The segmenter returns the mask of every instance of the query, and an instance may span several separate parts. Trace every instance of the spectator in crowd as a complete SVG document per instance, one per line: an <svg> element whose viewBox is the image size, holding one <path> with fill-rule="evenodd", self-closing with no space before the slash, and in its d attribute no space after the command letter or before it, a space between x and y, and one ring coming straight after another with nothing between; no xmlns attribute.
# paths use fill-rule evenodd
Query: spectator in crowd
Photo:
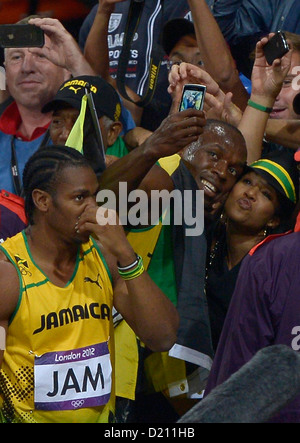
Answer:
<svg viewBox="0 0 300 443"><path fill-rule="evenodd" d="M45 145L50 141L48 128L52 117L52 111L43 112L42 108L53 98L64 80L70 78L71 73L75 76L95 73L86 61L77 44L71 36L57 20L29 17L19 24L25 24L29 23L43 26L46 34L46 44L44 48L24 48L6 49L5 53L7 58L6 65L7 83L15 99L11 105L6 104L4 113L0 118L0 135L3 159L0 170L0 186L1 190L0 203L1 213L0 236L2 240L14 235L27 225L27 220L24 211L24 202L21 196L22 192L22 173L26 159L41 146ZM119 138L118 150L124 146ZM137 137L131 134L134 144ZM114 160L115 156L111 155L110 160ZM113 123L114 128L120 124ZM94 163L100 164L94 159ZM131 127L127 125L127 130ZM13 167L14 174L11 173Z"/></svg>
<svg viewBox="0 0 300 443"><path fill-rule="evenodd" d="M13 103L6 109L0 118L0 136L5 160L0 167L0 188L20 195L22 186L22 171L27 160L41 145L45 145L49 139L48 128L52 117L52 113L43 113L42 109L55 95L64 81L70 78L71 74L75 77L81 75L95 75L94 71L87 62L73 37L65 29L59 21L49 18L28 18L24 22L42 27L46 35L46 45L42 48L14 48L5 50L7 85L10 93L14 99ZM129 131L135 127L133 120L129 113L125 109L124 132ZM17 168L14 168L15 176L11 177L11 166L10 162L12 148L15 152Z"/></svg>
<svg viewBox="0 0 300 443"><path fill-rule="evenodd" d="M51 51L56 45L63 45L63 48L78 48L75 52L65 52L69 57L65 57L64 64L57 65L46 59L38 48L11 48L5 50L5 62L7 86L14 101L5 111L0 118L0 140L2 159L0 170L0 188L20 196L22 187L22 173L26 162L37 149L48 141L48 135L47 130L51 120L51 113L42 113L43 106L53 98L63 82L70 77L71 73L76 76L84 73L93 75L93 70L89 65L70 34L66 32L61 24L60 30L63 35L63 40L57 35L52 40L46 35L46 47L51 47ZM53 21L55 27L59 27L59 22ZM26 19L26 23L30 20Z"/></svg>
<svg viewBox="0 0 300 443"><path fill-rule="evenodd" d="M223 329L206 390L206 394L210 393L214 388L226 380L254 356L260 349L278 344L286 345L299 352L299 283L298 279L299 233L293 233L271 241L267 240L264 244L249 253L243 262ZM270 420L276 423L300 423L300 400L299 395Z"/></svg>
<svg viewBox="0 0 300 443"><path fill-rule="evenodd" d="M204 65L200 51L197 43L194 25L191 21L185 18L175 18L168 21L164 26L162 32L162 45L164 50L168 57L170 68L174 63L189 62L202 67Z"/></svg>
<svg viewBox="0 0 300 443"><path fill-rule="evenodd" d="M275 82L278 83L274 89L274 80L270 82L269 72L273 67L269 66L264 55L263 46L268 40L267 36L257 43L256 50L256 58L252 75L252 83L258 84L258 88L253 86L252 94L246 110L238 126L243 133L248 142L248 146L252 153L248 160L254 161L261 156L261 149L264 156L270 152L275 151L288 151L290 150L282 146L265 143L261 144L261 135L266 129L270 119L281 118L293 119L296 115L291 112L293 105L288 103L296 95L292 89L294 64L299 62L299 52L293 46L285 56L278 60L274 61ZM254 135L247 122L249 112L252 118L252 124L257 128ZM268 93L264 98L260 97L262 88ZM284 80L282 84L282 73L285 73ZM255 82L259 78L261 83Z"/></svg>
<svg viewBox="0 0 300 443"><path fill-rule="evenodd" d="M51 51L45 51L40 50L40 54L46 57L54 63L60 63L64 65L66 64L65 57L65 52L67 47L72 48L72 51L69 50L70 55L75 58L77 53L79 60L83 55L79 49L77 44L74 40L70 40L70 37L67 32L59 22L56 23L56 27L55 28L53 19L34 19L31 23L41 27L46 32L48 32L52 39L60 38L62 41L60 45L56 45L52 47ZM121 113L120 120L123 125L123 130L121 134L127 142L125 143L132 148L142 143L146 137L150 136L149 132L140 127L136 127L130 112L128 110L124 105L121 99ZM80 70L82 75L89 75L91 69L92 75L96 74L88 63L89 69L85 69L84 67ZM83 62L87 63L85 57Z"/></svg>
<svg viewBox="0 0 300 443"><path fill-rule="evenodd" d="M294 69L298 59L298 51L292 48L284 57L275 61L272 67L267 64L264 54L263 48L272 34L257 43L255 62L252 73L252 91L249 103L244 113L239 108L232 104L232 93L225 94L211 77L208 73L193 65L183 64L180 67L180 77L175 66L170 77L170 86L169 91L172 92L176 84L176 80L181 77L186 83L204 83L207 87L206 102L214 111L211 115L211 108L208 112L208 115L223 119L238 127L243 134L247 142L248 154L248 163L251 163L260 158L263 146L262 141L268 128L269 123L274 123L269 119L270 115L274 117L282 112L277 112L278 103L281 103L283 113L285 117L293 118L297 115L293 111L293 99L297 93L292 86L295 75ZM263 149L264 156L271 151L285 150L285 148L278 146L266 146ZM286 141L289 147L291 139L296 144L295 136L290 134ZM275 123L281 121L276 119ZM254 132L252 127L256 127ZM273 129L275 132L275 125ZM283 140L279 138L278 141Z"/></svg>
<svg viewBox="0 0 300 443"><path fill-rule="evenodd" d="M232 53L238 64L238 68L247 76L250 78L252 66L249 57L257 42L264 36L280 30L285 30L293 33L300 34L300 6L298 0L267 0L263 2L259 0L219 0L214 2L213 9L213 13L227 42L229 43Z"/></svg>
<svg viewBox="0 0 300 443"><path fill-rule="evenodd" d="M1 340L0 357L0 417L2 422L112 422L114 418L114 338L112 323L112 307L113 303L139 337L153 350L168 350L175 341L178 324L178 314L170 301L152 281L143 268L142 260L137 256L128 242L121 224L103 223L107 215L113 218L116 214L98 207L95 199L99 188L97 177L87 161L78 151L63 146L42 148L32 156L26 165L23 178L27 213L29 225L25 231L6 241L1 247L1 264L0 273L2 292L0 310L0 326L6 333L6 340Z"/></svg>
<svg viewBox="0 0 300 443"><path fill-rule="evenodd" d="M300 114L297 113L297 108L294 107L294 101L299 92L299 86L297 80L299 74L298 67L300 64L300 35L287 32L285 32L291 47L291 55L290 66L282 86L276 97L275 103L271 102L272 110L266 124L263 148L264 155L274 151L285 151L290 152L299 148L300 126ZM261 54L261 66L268 66L264 58L263 54ZM243 123L241 122L239 127L245 135L246 128L242 128Z"/></svg>
<svg viewBox="0 0 300 443"><path fill-rule="evenodd" d="M225 203L221 218L217 218L210 233L212 239L208 255L206 291L207 296L214 349L216 350L219 339L241 265L244 258L253 247L265 239L268 235L281 233L293 228L291 221L298 197L299 185L299 175L297 165L292 156L285 152L275 152L266 157L255 162L248 168L246 173L233 188ZM282 180L282 176L286 178L286 184Z"/></svg>
<svg viewBox="0 0 300 443"><path fill-rule="evenodd" d="M232 92L232 100L243 112L247 105L247 102L251 93L251 81L239 72L236 66L236 62L233 58L227 43L212 13L205 0L188 0L192 15L198 44L206 70L218 84L224 93Z"/></svg>
<svg viewBox="0 0 300 443"><path fill-rule="evenodd" d="M67 47L76 49L76 56L66 61L68 69L62 66L58 66L45 58L41 53L32 48L13 48L5 50L6 64L6 76L8 88L14 99L10 101L11 105L6 104L4 113L0 119L0 135L2 160L0 170L0 209L1 213L0 234L1 242L18 233L27 226L27 220L24 208L24 201L22 197L22 173L26 161L41 145L46 145L49 140L48 128L51 120L51 112L42 113L42 108L56 93L62 82L72 74L76 75L82 71L89 73L93 72L81 53L77 45L68 33L64 32L65 46L58 40L59 44L65 49ZM20 21L19 24L27 24L32 16ZM46 45L50 46L50 38L46 34Z"/></svg>
<svg viewBox="0 0 300 443"><path fill-rule="evenodd" d="M293 106L296 97L299 93L299 82L300 50L300 35L288 32L285 33L292 47L293 52L292 55L291 66L283 85L281 92L277 96L272 113L270 115L266 130L266 139L271 142L293 149L299 149L300 127L300 110Z"/></svg>
<svg viewBox="0 0 300 443"><path fill-rule="evenodd" d="M163 29L162 36L162 45L169 59L169 65L177 64L184 62L199 66L210 74L224 92L233 92L233 100L240 108L244 109L249 97L248 92L251 92L251 82L242 75L240 79L232 57L225 41L207 5L205 0L202 0L194 5L189 1L191 7L194 23L187 19L181 18L175 18L166 23ZM199 28L202 31L197 40L196 35ZM212 46L212 39L215 44Z"/></svg>
<svg viewBox="0 0 300 443"><path fill-rule="evenodd" d="M53 112L52 121L50 127L50 136L53 143L56 144L65 145L72 129L80 113L82 99L85 95L86 91L85 87L88 86L92 94L98 118L103 141L104 149L107 155L107 163L122 156L128 154L129 151L123 139L120 135L122 131L122 124L120 120L121 106L118 94L113 87L100 77L96 76L80 76L74 77L63 84L52 101L47 104L42 110L43 113ZM96 161L98 154L95 150L95 146L85 145L83 155L88 158L92 166ZM89 113L87 113L84 131L87 136L92 130L92 121Z"/></svg>
<svg viewBox="0 0 300 443"><path fill-rule="evenodd" d="M99 4L94 7L82 27L79 40L81 48L85 48L85 55L94 68L96 72L108 81L110 81L108 77L116 77L119 56L123 46L125 32L129 9L131 4L131 0L99 0ZM186 0L181 0L175 4L172 0L150 0L145 4L131 49L126 78L127 93L135 102L141 100L148 88L150 56L152 51L157 50L161 32L164 24L173 18L188 17L189 7ZM160 56L162 62L154 97L150 104L144 108L139 107L126 102L126 106L130 109L137 125L151 131L155 130L168 114L171 103L170 98L167 93L168 82L167 77L167 59L162 52ZM108 47L98 44L99 41L106 42L108 37Z"/></svg>
<svg viewBox="0 0 300 443"><path fill-rule="evenodd" d="M197 42L194 26L188 18L173 18L166 22L162 29L161 42L163 48L168 57L168 66L173 63L186 62L203 65L202 50L207 64L208 70L225 91L233 90L233 100L244 110L248 99L248 91L251 83L241 73L241 80L236 70L234 61L219 28L214 19L205 0L201 4L191 4L193 18L196 24L197 31L205 28L205 32L201 31ZM109 47L97 44L98 40L104 41L108 39L110 45L112 40L109 30L114 23L113 18L120 19L120 15L112 13L114 4L118 5L121 0L106 1L100 1L97 13L85 45L85 55L96 71L109 81L116 76L115 69L109 69L109 64L115 66L116 62L109 62L111 53L120 55L118 51L109 51ZM165 101L159 105L160 112L158 116L154 118L153 108L150 117L152 129L158 126L169 110L171 103L169 96L159 94ZM148 110L135 106L131 103L126 102L139 125L141 121L141 114L148 117ZM127 87L127 92L136 102L141 98ZM165 73L164 68L165 61L160 71ZM156 104L156 97L150 107ZM212 39L215 43L212 48ZM164 85L166 89L166 76ZM223 69L218 69L220 64ZM127 79L129 85L131 79Z"/></svg>

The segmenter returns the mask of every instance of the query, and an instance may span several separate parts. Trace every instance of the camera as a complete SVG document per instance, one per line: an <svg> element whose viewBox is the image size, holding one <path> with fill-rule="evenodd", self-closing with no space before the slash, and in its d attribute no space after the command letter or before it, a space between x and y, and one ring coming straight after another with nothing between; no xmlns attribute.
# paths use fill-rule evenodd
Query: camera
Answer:
<svg viewBox="0 0 300 443"><path fill-rule="evenodd" d="M274 35L264 47L264 53L267 61L269 65L272 65L275 59L282 58L290 49L288 42L287 42L285 34L283 32L279 31Z"/></svg>
<svg viewBox="0 0 300 443"><path fill-rule="evenodd" d="M5 48L19 48L40 47L44 47L45 40L44 31L38 27L34 25L26 24L24 25L18 24L14 25L0 25L0 47Z"/></svg>

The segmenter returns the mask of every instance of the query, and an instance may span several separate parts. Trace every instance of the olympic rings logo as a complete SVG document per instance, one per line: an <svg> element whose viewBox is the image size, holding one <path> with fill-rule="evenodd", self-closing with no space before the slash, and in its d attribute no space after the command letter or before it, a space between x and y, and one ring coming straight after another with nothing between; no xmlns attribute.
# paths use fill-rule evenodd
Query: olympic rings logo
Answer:
<svg viewBox="0 0 300 443"><path fill-rule="evenodd" d="M74 409L79 409L79 408L83 407L83 406L85 402L85 400L74 400L76 401L72 401L71 404L72 405Z"/></svg>

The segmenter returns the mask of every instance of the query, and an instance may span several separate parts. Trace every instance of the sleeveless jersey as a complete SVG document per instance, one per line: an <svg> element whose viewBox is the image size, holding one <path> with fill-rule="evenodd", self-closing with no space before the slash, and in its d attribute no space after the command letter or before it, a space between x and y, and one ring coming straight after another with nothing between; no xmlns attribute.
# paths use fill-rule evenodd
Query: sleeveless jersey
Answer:
<svg viewBox="0 0 300 443"><path fill-rule="evenodd" d="M67 285L63 288L55 286L33 260L29 249L25 232L24 231L4 242L0 248L17 269L20 282L20 292L18 306L10 321L8 329L6 348L0 374L0 422L54 422L108 422L114 419L114 362L112 358L114 354L112 315L113 293L110 273L99 249L92 239L79 247L74 273Z"/></svg>

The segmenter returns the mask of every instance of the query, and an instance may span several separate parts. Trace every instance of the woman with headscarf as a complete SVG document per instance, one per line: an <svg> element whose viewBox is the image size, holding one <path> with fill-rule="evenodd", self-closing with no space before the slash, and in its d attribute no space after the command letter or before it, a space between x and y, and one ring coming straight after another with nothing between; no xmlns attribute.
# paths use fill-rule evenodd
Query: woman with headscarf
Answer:
<svg viewBox="0 0 300 443"><path fill-rule="evenodd" d="M208 250L206 291L212 332L213 347L216 349L233 292L243 258L248 254L251 249L265 239L268 235L282 233L293 227L292 217L298 197L299 177L296 163L291 155L287 153L272 153L249 166L244 174L231 191L225 204L220 218L214 224L211 234L211 245Z"/></svg>

